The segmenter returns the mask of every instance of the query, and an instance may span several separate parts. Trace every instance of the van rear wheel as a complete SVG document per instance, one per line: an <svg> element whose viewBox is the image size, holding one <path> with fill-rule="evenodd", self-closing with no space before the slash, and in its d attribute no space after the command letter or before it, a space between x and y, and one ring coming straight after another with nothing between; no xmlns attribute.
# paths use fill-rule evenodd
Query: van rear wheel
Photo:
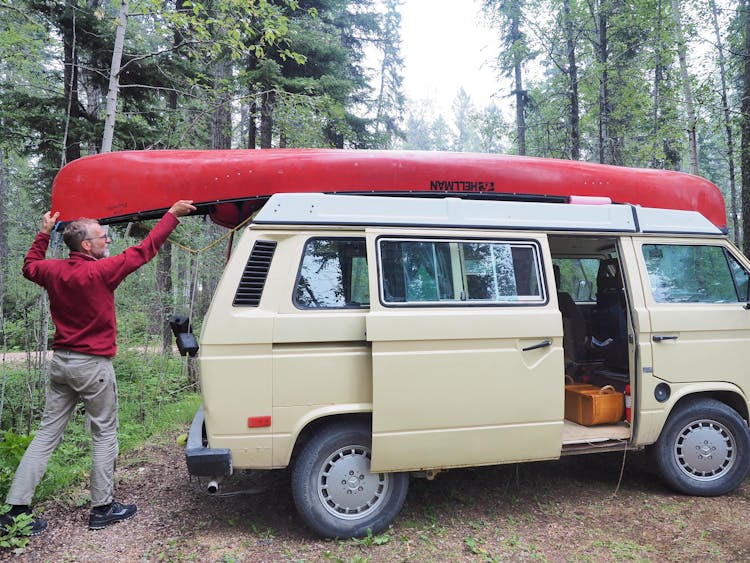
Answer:
<svg viewBox="0 0 750 563"><path fill-rule="evenodd" d="M403 505L408 489L408 473L370 473L371 445L371 430L369 424L361 422L350 423L337 423L323 427L301 450L293 463L292 474L292 491L295 504L301 517L310 528L322 536L336 538L359 537L370 533L376 534L385 529L395 518Z"/></svg>
<svg viewBox="0 0 750 563"><path fill-rule="evenodd" d="M730 492L739 486L750 470L750 432L746 423L738 413L723 403L712 399L697 399L680 406L669 418L655 446L656 461L663 479L669 486L680 492L701 496L717 496Z"/></svg>

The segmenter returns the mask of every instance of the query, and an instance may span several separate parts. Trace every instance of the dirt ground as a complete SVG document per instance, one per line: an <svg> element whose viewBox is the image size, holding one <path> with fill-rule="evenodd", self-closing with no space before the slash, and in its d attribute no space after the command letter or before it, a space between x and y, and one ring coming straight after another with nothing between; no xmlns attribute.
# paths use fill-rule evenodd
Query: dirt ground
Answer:
<svg viewBox="0 0 750 563"><path fill-rule="evenodd" d="M665 489L652 472L646 454L628 452L621 481L622 453L571 457L552 462L448 471L431 482L413 478L405 506L389 532L359 540L333 541L316 538L300 523L292 503L287 472L269 472L258 477L243 473L224 483L219 496L208 496L204 484L187 476L182 449L172 436L165 436L157 443L123 456L117 471L117 496L121 501L138 503L139 511L135 518L98 532L87 530L88 508L75 500L85 498L85 490L76 491L70 499L51 501L39 507L51 525L46 533L33 539L22 555L0 553L1 558L22 562L80 562L196 561L203 562L328 561L352 562L373 561L622 561L750 561L750 481L729 497L701 498L676 495Z"/></svg>

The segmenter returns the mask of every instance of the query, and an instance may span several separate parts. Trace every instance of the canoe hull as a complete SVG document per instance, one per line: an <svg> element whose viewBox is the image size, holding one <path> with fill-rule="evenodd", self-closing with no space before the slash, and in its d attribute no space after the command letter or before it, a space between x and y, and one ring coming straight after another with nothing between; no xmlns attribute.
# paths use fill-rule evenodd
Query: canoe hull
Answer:
<svg viewBox="0 0 750 563"><path fill-rule="evenodd" d="M424 192L443 193L468 192L489 197L495 194L538 194L550 196L606 196L617 202L660 208L697 210L719 227L726 230L726 212L722 194L714 184L700 177L672 171L626 168L575 161L489 154L406 151L370 151L323 149L277 149L273 150L178 150L126 151L94 155L73 161L61 169L53 184L52 211L60 211L62 222L89 216L107 224L160 216L177 199L193 199L216 223L232 228L253 214L273 193L314 192Z"/></svg>

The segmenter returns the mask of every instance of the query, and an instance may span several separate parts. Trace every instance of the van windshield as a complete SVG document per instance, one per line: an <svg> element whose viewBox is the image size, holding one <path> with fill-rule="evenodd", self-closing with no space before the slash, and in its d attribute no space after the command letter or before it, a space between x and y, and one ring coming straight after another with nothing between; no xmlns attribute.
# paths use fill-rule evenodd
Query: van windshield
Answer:
<svg viewBox="0 0 750 563"><path fill-rule="evenodd" d="M645 244L642 249L648 273L653 297L655 301L665 303L716 303L745 301L747 297L747 286L748 274L723 247L706 245L652 244Z"/></svg>

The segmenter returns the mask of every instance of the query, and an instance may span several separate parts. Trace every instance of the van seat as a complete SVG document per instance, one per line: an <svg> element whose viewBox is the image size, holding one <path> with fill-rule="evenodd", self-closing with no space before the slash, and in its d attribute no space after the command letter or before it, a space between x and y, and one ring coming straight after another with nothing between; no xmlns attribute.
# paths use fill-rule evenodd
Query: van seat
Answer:
<svg viewBox="0 0 750 563"><path fill-rule="evenodd" d="M566 368L566 373L573 376L575 369L570 367L586 361L587 357L586 345L587 331L586 322L583 314L570 294L564 291L560 291L560 268L555 264L553 268L557 289L558 306L561 313L563 324L563 344Z"/></svg>
<svg viewBox="0 0 750 563"><path fill-rule="evenodd" d="M594 356L604 359L608 368L627 372L628 366L627 319L624 288L618 259L614 258L600 261L597 279L597 285L596 306L592 316L592 335L591 342Z"/></svg>

